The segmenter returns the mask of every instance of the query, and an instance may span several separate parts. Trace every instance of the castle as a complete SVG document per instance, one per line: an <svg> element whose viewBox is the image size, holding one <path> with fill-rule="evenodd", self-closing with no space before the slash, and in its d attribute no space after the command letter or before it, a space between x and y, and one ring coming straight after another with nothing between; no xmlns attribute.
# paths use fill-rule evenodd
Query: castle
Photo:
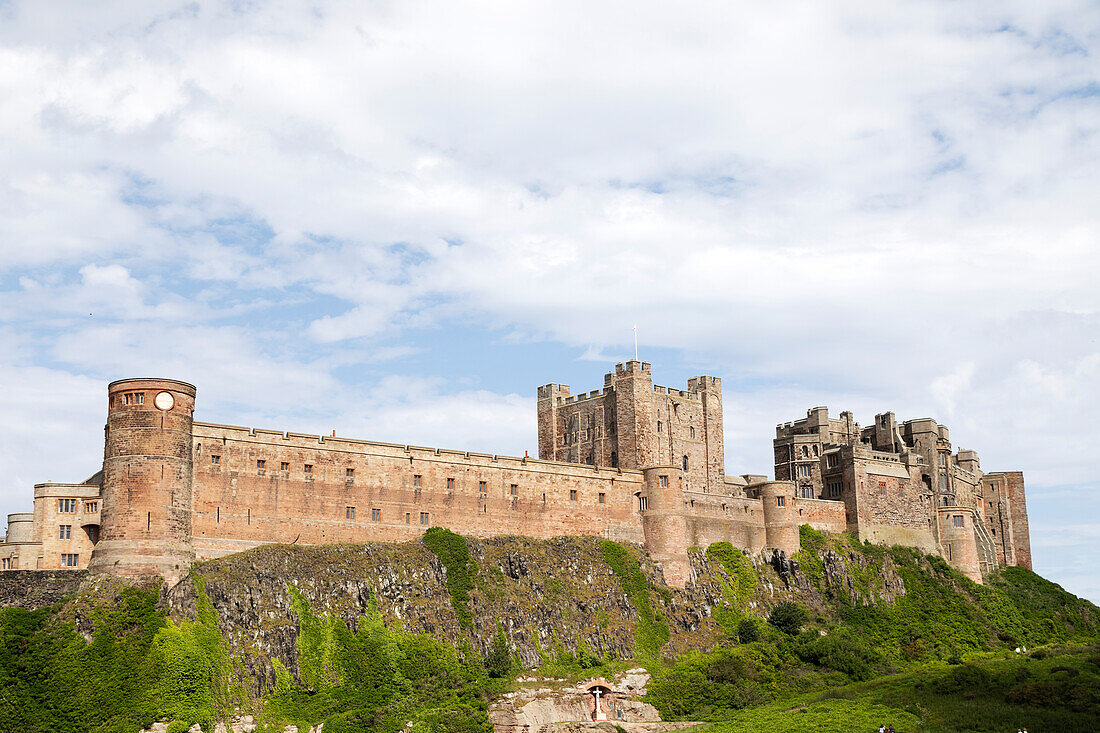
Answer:
<svg viewBox="0 0 1100 733"><path fill-rule="evenodd" d="M692 582L688 549L726 540L750 553L798 551L800 524L831 532L851 531L861 540L909 545L940 556L977 582L1001 565L1031 566L1023 476L1018 472L983 474L973 450L952 451L947 429L926 418L898 424L891 412L876 416L875 425L862 429L846 411L833 420L825 407L810 409L806 418L776 427L775 477L725 474L721 380L707 375L691 378L685 391L653 385L649 364L635 360L616 365L600 389L573 395L567 385L549 384L538 389L538 458L515 457L194 422L196 387L171 379L125 379L109 384L103 468L81 484L36 484L33 513L9 514L6 537L0 540L0 570L79 568L127 577L159 575L174 583L196 562L270 543L330 543L410 540L433 525L476 536L514 534L538 537L593 535L645 545L672 586Z"/></svg>

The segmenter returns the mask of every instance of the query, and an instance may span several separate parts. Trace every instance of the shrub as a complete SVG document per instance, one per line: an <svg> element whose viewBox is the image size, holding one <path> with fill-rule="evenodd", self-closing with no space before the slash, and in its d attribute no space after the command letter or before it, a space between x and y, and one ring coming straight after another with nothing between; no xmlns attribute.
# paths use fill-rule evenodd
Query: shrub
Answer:
<svg viewBox="0 0 1100 733"><path fill-rule="evenodd" d="M790 601L784 601L773 608L769 616L768 621L779 630L793 636L799 632L806 618L806 610L798 604Z"/></svg>
<svg viewBox="0 0 1100 733"><path fill-rule="evenodd" d="M492 642L490 651L485 661L485 670L491 678L501 678L507 676L511 668L511 653L509 644L502 628L499 623Z"/></svg>
<svg viewBox="0 0 1100 733"><path fill-rule="evenodd" d="M187 733L192 725L188 722L183 720L174 720L169 723L167 727L166 733Z"/></svg>
<svg viewBox="0 0 1100 733"><path fill-rule="evenodd" d="M740 643L745 644L754 642L759 639L759 632L755 620L751 618L744 618L740 623L737 630L737 638Z"/></svg>

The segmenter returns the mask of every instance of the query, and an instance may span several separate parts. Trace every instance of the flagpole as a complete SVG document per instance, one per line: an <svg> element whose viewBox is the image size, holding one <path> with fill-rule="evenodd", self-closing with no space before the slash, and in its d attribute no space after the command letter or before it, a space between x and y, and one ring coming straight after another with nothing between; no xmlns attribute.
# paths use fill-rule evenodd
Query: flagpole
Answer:
<svg viewBox="0 0 1100 733"><path fill-rule="evenodd" d="M638 361L638 353L637 330L636 323L632 328L634 336L635 354L635 361Z"/></svg>

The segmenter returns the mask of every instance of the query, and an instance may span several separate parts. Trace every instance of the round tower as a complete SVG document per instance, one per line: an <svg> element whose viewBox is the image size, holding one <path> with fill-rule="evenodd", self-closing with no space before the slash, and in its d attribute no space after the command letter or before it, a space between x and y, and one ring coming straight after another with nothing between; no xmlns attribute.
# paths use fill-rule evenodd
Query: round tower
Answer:
<svg viewBox="0 0 1100 733"><path fill-rule="evenodd" d="M6 536L4 539L4 544L16 544L31 543L36 541L34 529L34 513L19 512L6 515L8 519Z"/></svg>
<svg viewBox="0 0 1100 733"><path fill-rule="evenodd" d="M161 576L173 584L187 572L194 559L191 522L192 500L192 423L196 388L192 385L171 379L140 378L115 381L108 386L108 418L105 432L100 539L93 550L89 567L90 571L128 577Z"/></svg>
<svg viewBox="0 0 1100 733"><path fill-rule="evenodd" d="M687 551L689 544L687 536L688 531L683 508L683 495L684 473L679 466L652 466L643 469L644 489L639 496L641 513L645 544L652 558L661 566L665 581L669 586L683 588L692 578L692 567Z"/></svg>
<svg viewBox="0 0 1100 733"><path fill-rule="evenodd" d="M788 481L771 481L759 485L758 489L763 508L766 542L766 547L783 551L789 556L800 550L800 542L798 526L795 520L793 510L795 483Z"/></svg>

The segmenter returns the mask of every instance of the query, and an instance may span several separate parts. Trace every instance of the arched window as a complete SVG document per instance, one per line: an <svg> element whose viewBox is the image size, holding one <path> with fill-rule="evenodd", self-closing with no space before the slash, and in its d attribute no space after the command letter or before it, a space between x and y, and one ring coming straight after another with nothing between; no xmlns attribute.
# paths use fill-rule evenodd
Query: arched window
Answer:
<svg viewBox="0 0 1100 733"><path fill-rule="evenodd" d="M682 459L683 472L687 472L688 470L688 456L684 455Z"/></svg>
<svg viewBox="0 0 1100 733"><path fill-rule="evenodd" d="M617 452L612 451L610 456L611 464L612 468L618 468L618 461Z"/></svg>

